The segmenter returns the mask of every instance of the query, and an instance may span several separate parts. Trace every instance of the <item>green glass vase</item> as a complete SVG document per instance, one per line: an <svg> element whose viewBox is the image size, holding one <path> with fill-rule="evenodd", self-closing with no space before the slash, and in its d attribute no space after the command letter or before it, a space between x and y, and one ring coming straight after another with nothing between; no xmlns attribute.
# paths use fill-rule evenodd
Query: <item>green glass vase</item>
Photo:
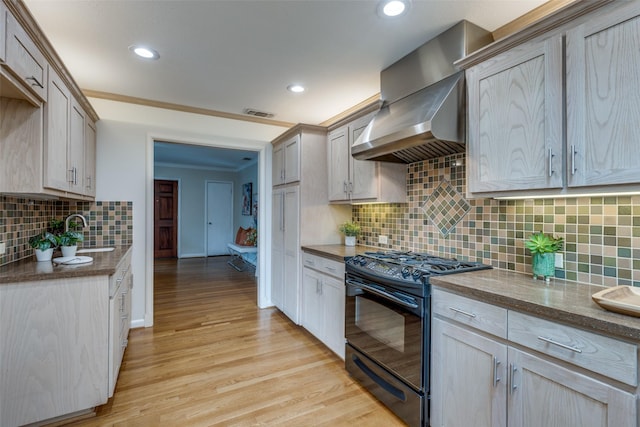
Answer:
<svg viewBox="0 0 640 427"><path fill-rule="evenodd" d="M555 276L555 253L537 253L533 255L532 262L532 266L533 274L534 278L542 278L548 282L550 278Z"/></svg>

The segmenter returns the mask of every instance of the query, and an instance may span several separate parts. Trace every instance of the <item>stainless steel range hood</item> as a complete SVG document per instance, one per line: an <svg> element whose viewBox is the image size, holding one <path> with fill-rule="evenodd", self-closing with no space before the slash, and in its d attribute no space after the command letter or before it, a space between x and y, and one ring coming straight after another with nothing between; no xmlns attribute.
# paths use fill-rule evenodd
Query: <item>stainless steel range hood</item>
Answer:
<svg viewBox="0 0 640 427"><path fill-rule="evenodd" d="M467 21L461 21L381 72L381 87L382 107L351 148L352 156L361 160L373 160L408 163L465 151L466 132L465 127L466 114L464 72L455 69L453 62L494 41L489 32Z"/></svg>

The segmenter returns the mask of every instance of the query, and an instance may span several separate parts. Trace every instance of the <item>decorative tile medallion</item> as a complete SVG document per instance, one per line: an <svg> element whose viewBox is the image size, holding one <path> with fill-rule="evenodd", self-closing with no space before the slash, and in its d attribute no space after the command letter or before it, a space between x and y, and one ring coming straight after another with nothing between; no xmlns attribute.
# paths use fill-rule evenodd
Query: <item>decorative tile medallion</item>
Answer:
<svg viewBox="0 0 640 427"><path fill-rule="evenodd" d="M464 217L469 211L471 207L464 197L446 180L443 179L438 186L425 201L421 207L427 217L440 232L443 237L446 237Z"/></svg>

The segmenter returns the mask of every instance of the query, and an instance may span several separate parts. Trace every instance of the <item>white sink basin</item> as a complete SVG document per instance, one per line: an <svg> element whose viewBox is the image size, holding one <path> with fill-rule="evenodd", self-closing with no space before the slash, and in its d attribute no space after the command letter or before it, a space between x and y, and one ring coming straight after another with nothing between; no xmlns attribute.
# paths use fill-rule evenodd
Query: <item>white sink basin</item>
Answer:
<svg viewBox="0 0 640 427"><path fill-rule="evenodd" d="M107 252L114 251L115 247L96 247L94 248L86 248L78 249L76 253L83 253L102 252Z"/></svg>

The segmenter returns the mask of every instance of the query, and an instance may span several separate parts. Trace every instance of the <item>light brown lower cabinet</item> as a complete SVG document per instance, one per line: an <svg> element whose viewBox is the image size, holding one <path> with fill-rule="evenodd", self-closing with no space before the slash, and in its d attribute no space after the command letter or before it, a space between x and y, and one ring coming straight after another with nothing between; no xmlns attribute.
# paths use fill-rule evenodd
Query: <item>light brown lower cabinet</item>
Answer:
<svg viewBox="0 0 640 427"><path fill-rule="evenodd" d="M637 345L580 330L566 325L554 327L552 322L486 304L434 288L432 299L431 425L453 427L469 426L482 427L536 427L634 427L638 426L637 397L633 390L637 388ZM486 311L486 307L504 311L504 316L496 317L494 312ZM494 336L491 331L507 331L506 336ZM534 337L535 343L528 344L529 337Z"/></svg>

